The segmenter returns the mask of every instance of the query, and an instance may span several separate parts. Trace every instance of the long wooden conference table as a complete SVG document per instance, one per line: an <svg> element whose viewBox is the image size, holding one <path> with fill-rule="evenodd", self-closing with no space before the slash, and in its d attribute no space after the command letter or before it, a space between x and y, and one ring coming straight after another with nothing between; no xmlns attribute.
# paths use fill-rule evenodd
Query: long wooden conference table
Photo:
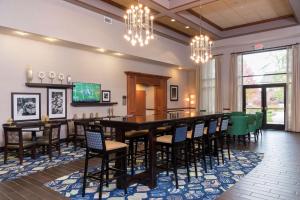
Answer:
<svg viewBox="0 0 300 200"><path fill-rule="evenodd" d="M156 165L157 167L156 159L156 129L159 127L169 125L174 125L180 123L184 123L191 124L196 121L199 120L207 121L212 118L218 118L224 115L221 113L189 112L187 113L184 112L180 113L166 113L158 115L140 116L119 117L111 118L105 118L100 120L100 122L103 126L115 128L116 134L116 140L121 142L125 142L125 132L132 130L138 130L149 129L149 167L144 172L137 174L128 177L127 182L128 186L134 183L141 183L147 185L151 188L156 187L157 179L157 172ZM124 168L121 161L116 161L116 167ZM121 188L121 184L122 180L117 180L117 187Z"/></svg>

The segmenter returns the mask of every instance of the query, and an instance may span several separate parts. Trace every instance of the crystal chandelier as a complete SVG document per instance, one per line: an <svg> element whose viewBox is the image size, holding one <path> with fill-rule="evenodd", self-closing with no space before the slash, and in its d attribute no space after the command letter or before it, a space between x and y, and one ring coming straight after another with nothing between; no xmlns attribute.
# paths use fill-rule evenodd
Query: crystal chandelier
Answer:
<svg viewBox="0 0 300 200"><path fill-rule="evenodd" d="M191 46L191 54L190 58L196 63L206 63L211 57L212 59L212 51L211 53L212 43L213 43L207 35L203 35L202 32L201 23L200 26L200 32L199 36L195 36L192 40L190 44ZM201 20L201 14L200 16L200 22ZM200 8L201 10L201 7Z"/></svg>
<svg viewBox="0 0 300 200"><path fill-rule="evenodd" d="M125 15L124 16L126 27L126 33L123 37L133 45L131 46L135 46L137 42L138 42L141 47L149 44L149 40L154 39L153 28L153 24L154 16L150 15L150 10L149 8L138 3L137 5L131 5L131 7L127 10Z"/></svg>

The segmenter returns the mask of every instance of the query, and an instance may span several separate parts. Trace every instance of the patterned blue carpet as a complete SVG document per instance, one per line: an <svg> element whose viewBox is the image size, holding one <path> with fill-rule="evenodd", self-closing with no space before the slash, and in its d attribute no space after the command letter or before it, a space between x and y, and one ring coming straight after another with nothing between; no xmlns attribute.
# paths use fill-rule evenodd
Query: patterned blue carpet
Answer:
<svg viewBox="0 0 300 200"><path fill-rule="evenodd" d="M7 164L3 164L3 153L0 154L0 159L2 164L0 166L0 182L8 180L12 180L24 176L40 171L53 167L60 165L65 164L71 161L84 158L85 154L85 149L77 148L77 151L74 151L74 147L70 145L69 147L62 145L61 150L61 156L57 156L57 151L54 151L52 161L50 161L48 155L44 155L40 154L36 156L36 159L32 159L29 157L24 157L23 165L19 165L19 159L14 156L9 155L8 159Z"/></svg>
<svg viewBox="0 0 300 200"><path fill-rule="evenodd" d="M176 189L175 184L173 173L170 173L168 177L165 172L159 174L157 187L151 190L146 186L138 184L131 185L128 189L126 197L123 190L116 189L115 181L111 182L108 187L104 186L102 198L109 200L117 200L121 199L136 200L146 199L171 200L201 199L206 200L212 200L217 198L222 193L235 184L239 179L247 174L259 164L263 158L263 154L246 151L241 152L233 151L232 153L231 160L226 159L224 165L217 166L215 161L213 169L208 171L208 173L204 173L204 171L201 167L200 163L198 163L198 178L195 177L194 168L190 167L191 173L191 182L187 181L186 169L178 169L179 189ZM98 199L98 183L95 181L88 181L87 185L86 194L84 198L81 197L82 187L82 179L83 175L82 171L78 171L71 174L67 175L45 184L45 185L53 190L58 192L65 196L75 200L76 199L83 199L87 200ZM143 170L142 166L135 169L137 173Z"/></svg>

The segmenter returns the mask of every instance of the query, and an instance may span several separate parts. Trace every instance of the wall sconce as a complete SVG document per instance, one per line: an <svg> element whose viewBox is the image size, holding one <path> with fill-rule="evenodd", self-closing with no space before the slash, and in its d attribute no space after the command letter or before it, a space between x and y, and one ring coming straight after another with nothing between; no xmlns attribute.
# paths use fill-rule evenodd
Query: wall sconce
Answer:
<svg viewBox="0 0 300 200"><path fill-rule="evenodd" d="M189 104L189 109L193 108L191 107L195 105L195 95L193 94L189 94L187 98L185 98L185 102L186 100Z"/></svg>

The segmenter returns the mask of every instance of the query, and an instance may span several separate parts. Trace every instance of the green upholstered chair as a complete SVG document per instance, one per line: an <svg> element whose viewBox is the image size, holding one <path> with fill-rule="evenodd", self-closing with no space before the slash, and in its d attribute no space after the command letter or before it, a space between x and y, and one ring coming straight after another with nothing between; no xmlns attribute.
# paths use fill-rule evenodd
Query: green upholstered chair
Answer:
<svg viewBox="0 0 300 200"><path fill-rule="evenodd" d="M263 119L263 113L261 112L256 112L257 127L257 131L259 135L260 132L262 134Z"/></svg>
<svg viewBox="0 0 300 200"><path fill-rule="evenodd" d="M232 112L231 111L230 116L243 116L246 114L243 112Z"/></svg>
<svg viewBox="0 0 300 200"><path fill-rule="evenodd" d="M250 137L251 135L249 134L253 133L253 134L256 142L257 136L257 118L256 114L248 114L246 115L248 118L248 127L249 135L249 139L250 141Z"/></svg>
<svg viewBox="0 0 300 200"><path fill-rule="evenodd" d="M232 126L228 128L228 133L235 138L235 136L242 137L244 138L244 144L245 142L245 136L248 135L249 131L248 126L248 116L231 116L231 120Z"/></svg>

